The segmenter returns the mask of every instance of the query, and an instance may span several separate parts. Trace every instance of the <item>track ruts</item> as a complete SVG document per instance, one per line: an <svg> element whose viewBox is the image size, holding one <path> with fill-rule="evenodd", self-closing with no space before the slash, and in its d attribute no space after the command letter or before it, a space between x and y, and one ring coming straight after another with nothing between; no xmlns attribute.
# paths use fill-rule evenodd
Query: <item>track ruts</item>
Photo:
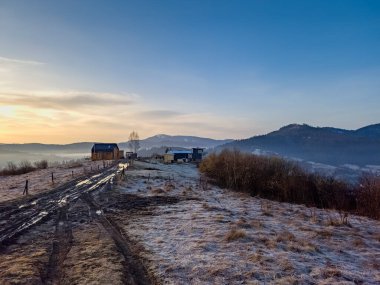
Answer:
<svg viewBox="0 0 380 285"><path fill-rule="evenodd" d="M115 167L110 167L99 173L88 177L84 177L74 180L51 191L39 194L27 199L0 204L0 246L3 246L12 241L17 236L21 234L26 230L33 226L38 224L59 209L78 199L83 193L93 191L100 188L112 179L116 171Z"/></svg>
<svg viewBox="0 0 380 285"><path fill-rule="evenodd" d="M102 212L101 208L94 200L89 193L87 193L82 196L82 198L90 207L92 213L104 228L109 234L114 241L120 252L124 257L126 263L124 272L125 284L138 285L148 285L152 284L152 283L148 276L147 271L141 262L138 256L135 256L131 250L130 242L127 237L122 234L116 223L106 217Z"/></svg>

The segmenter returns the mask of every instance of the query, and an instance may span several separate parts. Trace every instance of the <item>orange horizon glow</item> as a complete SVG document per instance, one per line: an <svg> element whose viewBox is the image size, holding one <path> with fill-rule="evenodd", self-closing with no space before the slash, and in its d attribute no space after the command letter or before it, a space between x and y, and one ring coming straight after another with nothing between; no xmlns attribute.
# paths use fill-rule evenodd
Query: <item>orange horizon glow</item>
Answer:
<svg viewBox="0 0 380 285"><path fill-rule="evenodd" d="M220 139L230 138L237 135L233 132L235 121L225 121L225 129L218 126L222 119L208 114L186 114L163 110L145 110L137 99L130 96L119 94L109 94L74 92L67 93L52 93L42 95L28 94L13 94L5 95L0 93L0 143L31 143L64 144L79 142L124 142L128 140L129 133L134 130L139 133L140 139L163 133L170 135L190 135Z"/></svg>

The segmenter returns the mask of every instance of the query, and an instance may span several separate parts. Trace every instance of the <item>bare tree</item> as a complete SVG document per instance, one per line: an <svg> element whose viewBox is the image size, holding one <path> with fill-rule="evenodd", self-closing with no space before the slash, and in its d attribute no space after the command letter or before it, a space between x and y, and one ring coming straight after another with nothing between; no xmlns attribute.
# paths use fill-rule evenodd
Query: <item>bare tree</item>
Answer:
<svg viewBox="0 0 380 285"><path fill-rule="evenodd" d="M135 153L137 153L137 151L140 147L140 141L139 136L137 132L134 131L130 133L129 138L128 144L130 149Z"/></svg>

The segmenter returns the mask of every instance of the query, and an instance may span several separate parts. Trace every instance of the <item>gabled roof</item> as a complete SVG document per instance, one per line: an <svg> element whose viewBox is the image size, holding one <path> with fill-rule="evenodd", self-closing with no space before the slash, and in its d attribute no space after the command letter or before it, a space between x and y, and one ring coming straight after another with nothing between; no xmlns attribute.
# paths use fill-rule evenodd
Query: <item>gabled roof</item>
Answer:
<svg viewBox="0 0 380 285"><path fill-rule="evenodd" d="M92 148L91 151L94 152L113 152L115 148L118 149L119 149L116 143L95 143Z"/></svg>
<svg viewBox="0 0 380 285"><path fill-rule="evenodd" d="M192 154L193 152L189 150L170 150L166 153L169 154Z"/></svg>

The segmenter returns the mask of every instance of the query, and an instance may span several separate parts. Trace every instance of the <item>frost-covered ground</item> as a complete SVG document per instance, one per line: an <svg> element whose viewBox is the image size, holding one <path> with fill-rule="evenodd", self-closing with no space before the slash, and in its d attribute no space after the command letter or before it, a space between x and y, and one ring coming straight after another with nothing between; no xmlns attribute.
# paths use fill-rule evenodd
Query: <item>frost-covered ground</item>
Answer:
<svg viewBox="0 0 380 285"><path fill-rule="evenodd" d="M142 248L141 254L147 263L149 272L163 284L380 284L380 222L357 216L348 216L348 225L342 224L338 212L307 208L303 206L276 202L260 199L218 188L199 180L197 169L191 165L167 165L142 163L136 162L136 170L127 170L127 181L118 188L121 192L143 196L166 195L192 199L181 199L178 203L150 208L150 214L128 216L122 226L129 237Z"/></svg>
<svg viewBox="0 0 380 285"><path fill-rule="evenodd" d="M97 170L99 168L103 167L103 161L98 161L81 160L71 163L63 164L56 166L34 171L20 175L0 176L0 202L22 197L23 191L25 186L26 180L28 180L29 188L29 194L35 194L48 191L79 176ZM54 184L52 183L51 176L52 171L54 178Z"/></svg>

